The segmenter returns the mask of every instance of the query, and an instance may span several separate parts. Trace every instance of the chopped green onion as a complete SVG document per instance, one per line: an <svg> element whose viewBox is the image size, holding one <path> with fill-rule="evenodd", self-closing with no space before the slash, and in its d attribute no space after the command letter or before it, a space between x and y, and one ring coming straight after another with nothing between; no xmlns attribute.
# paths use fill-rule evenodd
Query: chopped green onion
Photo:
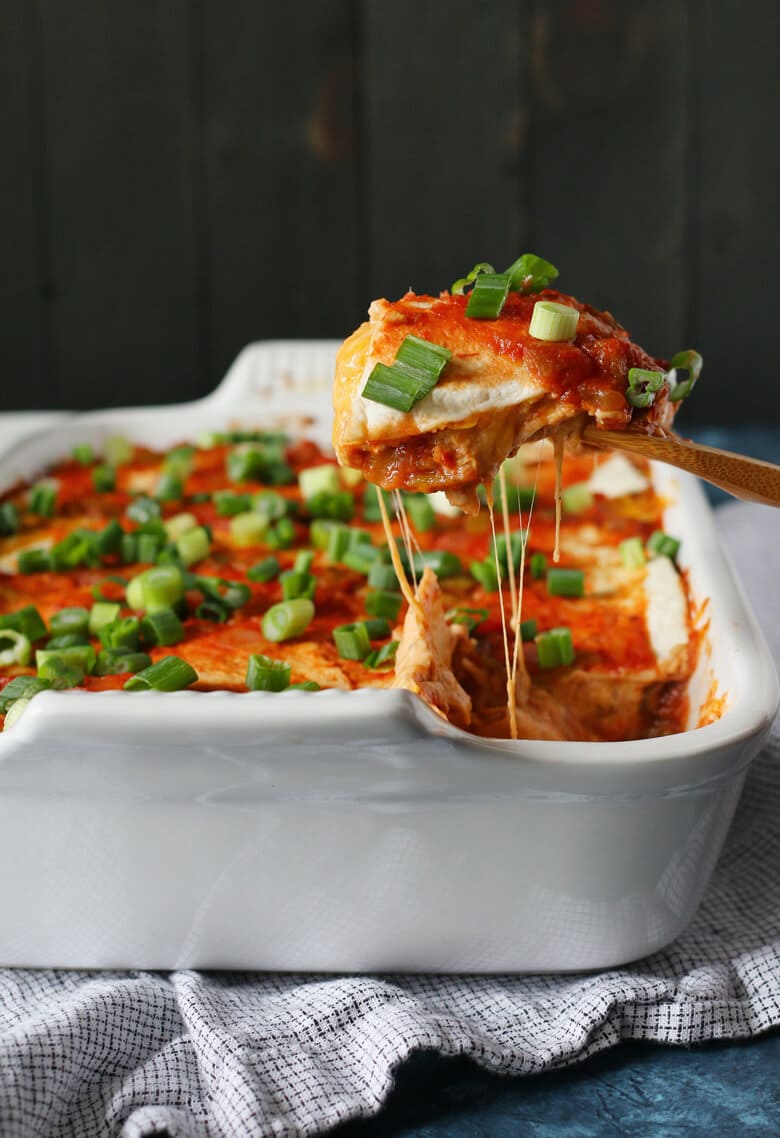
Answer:
<svg viewBox="0 0 780 1138"><path fill-rule="evenodd" d="M267 545L273 549L287 549L291 547L295 538L295 526L292 520L288 517L283 517L274 525L268 529L265 540Z"/></svg>
<svg viewBox="0 0 780 1138"><path fill-rule="evenodd" d="M541 553L533 553L530 558L529 565L531 575L534 580L540 580L544 578L547 570L547 559L545 555Z"/></svg>
<svg viewBox="0 0 780 1138"><path fill-rule="evenodd" d="M175 544L178 554L185 566L189 566L207 557L210 552L211 545L208 531L202 525L188 530L176 539Z"/></svg>
<svg viewBox="0 0 780 1138"><path fill-rule="evenodd" d="M450 291L452 295L463 295L467 286L472 283L482 274L494 274L495 270L493 266L486 262L481 262L476 264L472 270L463 278L456 280L451 287Z"/></svg>
<svg viewBox="0 0 780 1138"><path fill-rule="evenodd" d="M505 271L510 276L510 290L528 293L536 293L549 286L559 275L558 269L549 262L531 253L524 253Z"/></svg>
<svg viewBox="0 0 780 1138"><path fill-rule="evenodd" d="M105 649L125 652L134 651L138 648L140 641L140 622L137 617L129 616L124 618L119 618L104 626L98 631L98 638Z"/></svg>
<svg viewBox="0 0 780 1138"><path fill-rule="evenodd" d="M123 564L132 564L136 562L138 558L138 539L134 533L123 533L120 542L120 558Z"/></svg>
<svg viewBox="0 0 780 1138"><path fill-rule="evenodd" d="M459 557L450 551L433 549L414 553L411 561L411 565L416 573L421 575L426 568L430 568L439 578L443 579L459 575L464 572L462 563ZM401 551L401 558L406 567L409 567L405 551Z"/></svg>
<svg viewBox="0 0 780 1138"><path fill-rule="evenodd" d="M383 590L396 590L398 585L398 579L392 565L375 560L371 565L368 576L368 584L373 587Z"/></svg>
<svg viewBox="0 0 780 1138"><path fill-rule="evenodd" d="M156 610L147 614L140 623L141 636L145 642L153 645L170 646L181 642L185 635L184 627L175 612L170 608Z"/></svg>
<svg viewBox="0 0 780 1138"><path fill-rule="evenodd" d="M28 506L30 512L41 517L52 517L55 511L57 491L57 483L51 480L44 480L33 485L30 491Z"/></svg>
<svg viewBox="0 0 780 1138"><path fill-rule="evenodd" d="M332 523L331 527L328 533L327 550L327 556L329 561L333 563L337 563L341 561L349 546L350 542L350 530L348 526L338 523Z"/></svg>
<svg viewBox="0 0 780 1138"><path fill-rule="evenodd" d="M123 436L115 435L107 438L103 446L103 456L107 464L115 468L121 466L129 464L133 459L135 451L131 442Z"/></svg>
<svg viewBox="0 0 780 1138"><path fill-rule="evenodd" d="M302 498L306 501L321 493L338 493L342 490L338 467L333 464L324 464L300 471L298 477L299 488Z"/></svg>
<svg viewBox="0 0 780 1138"><path fill-rule="evenodd" d="M329 543L331 531L335 528L340 526L340 523L333 522L326 519L316 519L311 522L309 529L309 538L311 543L316 549L327 550Z"/></svg>
<svg viewBox="0 0 780 1138"><path fill-rule="evenodd" d="M84 466L90 465L94 460L95 456L93 447L88 442L74 446L71 453L74 460Z"/></svg>
<svg viewBox="0 0 780 1138"><path fill-rule="evenodd" d="M341 563L351 569L364 575L368 575L373 564L379 555L379 551L368 545L356 545L347 549L341 557Z"/></svg>
<svg viewBox="0 0 780 1138"><path fill-rule="evenodd" d="M58 635L69 633L78 633L82 635L87 634L89 623L89 613L86 608L73 606L61 609L53 614L49 623L51 634Z"/></svg>
<svg viewBox="0 0 780 1138"><path fill-rule="evenodd" d="M593 496L586 482L580 482L569 486L562 491L561 498L564 510L568 513L575 514L581 514L590 508L593 504Z"/></svg>
<svg viewBox="0 0 780 1138"><path fill-rule="evenodd" d="M147 653L121 650L102 649L98 654L94 674L100 676L120 674L134 674L152 665L151 657Z"/></svg>
<svg viewBox="0 0 780 1138"><path fill-rule="evenodd" d="M535 618L530 618L520 623L520 633L522 642L528 642L534 640L537 634L537 622Z"/></svg>
<svg viewBox="0 0 780 1138"><path fill-rule="evenodd" d="M368 614L374 617L381 617L393 622L398 618L403 599L402 594L396 591L380 590L368 591L365 597L365 607Z"/></svg>
<svg viewBox="0 0 780 1138"><path fill-rule="evenodd" d="M374 554L379 555L379 550L374 547L372 534L368 531L352 525L349 529L349 548L353 551L361 553L361 555L371 558Z"/></svg>
<svg viewBox="0 0 780 1138"><path fill-rule="evenodd" d="M450 350L442 346L422 338L411 335L407 335L397 351L395 358L395 362L415 372L438 379L450 359L452 354ZM431 389L436 384L432 382Z"/></svg>
<svg viewBox="0 0 780 1138"><path fill-rule="evenodd" d="M481 561L472 561L469 568L470 573L475 580L479 583L486 592L496 592L499 586L497 570L493 561L489 559Z"/></svg>
<svg viewBox="0 0 780 1138"><path fill-rule="evenodd" d="M495 319L500 316L510 288L510 274L489 274L485 273L476 278L465 312L466 316L473 319Z"/></svg>
<svg viewBox="0 0 780 1138"><path fill-rule="evenodd" d="M17 559L17 567L19 572L23 574L28 574L40 572L46 572L52 569L51 557L48 551L41 549L33 549L19 552Z"/></svg>
<svg viewBox="0 0 780 1138"><path fill-rule="evenodd" d="M290 639L299 635L308 627L314 616L315 610L314 605L310 599L301 597L294 600L284 601L271 607L264 615L262 623L263 634L267 640L278 642Z"/></svg>
<svg viewBox="0 0 780 1138"><path fill-rule="evenodd" d="M139 533L137 536L137 560L141 563L154 563L160 550L160 541L156 535L147 533Z"/></svg>
<svg viewBox="0 0 780 1138"><path fill-rule="evenodd" d="M444 347L414 336L407 336L399 348L392 367L377 362L362 391L363 398L386 405L400 411L408 412L415 403L427 396L436 384L451 356L451 352Z"/></svg>
<svg viewBox="0 0 780 1138"><path fill-rule="evenodd" d="M584 595L584 571L579 569L565 568L550 568L547 572L546 582L548 594L553 596L580 597Z"/></svg>
<svg viewBox="0 0 780 1138"><path fill-rule="evenodd" d="M5 628L0 630L0 668L12 666L26 666L30 661L32 653L32 648L29 638L22 633L12 628Z"/></svg>
<svg viewBox="0 0 780 1138"><path fill-rule="evenodd" d="M185 480L192 471L194 455L194 447L185 444L171 449L164 458L163 467L164 471L180 480Z"/></svg>
<svg viewBox="0 0 780 1138"><path fill-rule="evenodd" d="M278 574L280 570L280 564L278 560L275 556L270 556L259 562L247 570L247 578L253 582L262 583L266 583L274 579Z"/></svg>
<svg viewBox="0 0 780 1138"><path fill-rule="evenodd" d="M198 526L198 518L193 514L188 512L184 512L175 515L168 519L163 523L166 535L170 541L174 541L184 534Z"/></svg>
<svg viewBox="0 0 780 1138"><path fill-rule="evenodd" d="M358 622L356 623L340 625L333 629L332 636L340 656L345 659L356 660L363 660L371 650L369 633L365 623Z"/></svg>
<svg viewBox="0 0 780 1138"><path fill-rule="evenodd" d="M662 389L665 383L664 373L635 367L628 369L628 385L626 393L626 398L631 405L637 408L647 408L655 402L656 393Z"/></svg>
<svg viewBox="0 0 780 1138"><path fill-rule="evenodd" d="M46 643L45 647L49 650L61 649L88 644L89 640L86 635L78 633L67 633L51 637Z"/></svg>
<svg viewBox="0 0 780 1138"><path fill-rule="evenodd" d="M290 498L286 498L278 492L267 490L263 490L251 496L251 508L271 521L275 521L289 516L297 512L297 502Z"/></svg>
<svg viewBox="0 0 780 1138"><path fill-rule="evenodd" d="M326 519L347 522L353 518L355 507L354 498L350 492L340 490L336 492L324 491L318 492L306 502L306 508L309 514L314 518Z"/></svg>
<svg viewBox="0 0 780 1138"><path fill-rule="evenodd" d="M280 443L257 443L242 443L229 453L226 460L226 469L230 481L239 483L249 481L264 482L274 485L286 484L295 480L295 476L284 459L284 445Z"/></svg>
<svg viewBox="0 0 780 1138"><path fill-rule="evenodd" d="M654 554L668 557L673 560L676 556L681 545L681 541L659 530L655 530L650 536L647 541L646 546L647 551Z"/></svg>
<svg viewBox="0 0 780 1138"><path fill-rule="evenodd" d="M645 555L641 539L638 537L632 537L620 542L618 548L622 564L626 569L634 570L642 568L646 563Z"/></svg>
<svg viewBox="0 0 780 1138"><path fill-rule="evenodd" d="M392 666L399 646L399 642L393 640L382 646L378 649L370 652L363 660L363 664L373 670L377 670Z"/></svg>
<svg viewBox="0 0 780 1138"><path fill-rule="evenodd" d="M41 639L47 635L47 628L37 608L32 605L28 605L14 612L0 615L0 629L12 629L23 634L31 641Z"/></svg>
<svg viewBox="0 0 780 1138"><path fill-rule="evenodd" d="M671 389L669 396L670 401L677 402L689 395L700 375L703 364L703 360L700 354L694 350L688 349L675 354L670 362L670 371L666 374Z"/></svg>
<svg viewBox="0 0 780 1138"><path fill-rule="evenodd" d="M314 681L303 681L294 684L290 684L285 690L291 691L296 690L315 692L322 690L320 685Z"/></svg>
<svg viewBox="0 0 780 1138"><path fill-rule="evenodd" d="M137 610L144 609L148 612L174 607L184 596L185 587L181 570L176 565L159 565L146 570L131 579L126 590L127 602L130 608Z"/></svg>
<svg viewBox="0 0 780 1138"><path fill-rule="evenodd" d="M537 655L539 666L545 669L561 666L568 666L574 662L575 656L571 631L568 627L558 627L538 635L536 639Z"/></svg>
<svg viewBox="0 0 780 1138"><path fill-rule="evenodd" d="M501 567L504 573L508 573L508 553L506 535L500 532L496 537L495 546L491 538L490 549L490 556L486 559L493 564L496 552ZM523 541L523 534L517 530L510 534L510 545L512 561L515 568L519 567L522 555Z"/></svg>
<svg viewBox="0 0 780 1138"><path fill-rule="evenodd" d="M195 608L195 617L200 620L207 620L219 623L225 623L229 618L230 614L230 610L220 603L212 599L206 599Z"/></svg>
<svg viewBox="0 0 780 1138"><path fill-rule="evenodd" d="M245 493L237 493L225 490L214 491L213 499L218 516L231 517L250 511L252 504L251 494Z"/></svg>
<svg viewBox="0 0 780 1138"><path fill-rule="evenodd" d="M194 668L187 662L176 656L167 656L132 676L124 685L124 690L130 691L143 690L152 690L168 692L182 690L198 680L198 675Z"/></svg>
<svg viewBox="0 0 780 1138"><path fill-rule="evenodd" d="M555 302L539 300L535 303L529 327L529 334L536 339L551 342L571 341L575 336L579 319L579 311L573 307Z"/></svg>
<svg viewBox="0 0 780 1138"><path fill-rule="evenodd" d="M263 542L269 527L269 522L266 517L253 511L249 511L232 516L230 523L230 533L233 540L239 547L249 547Z"/></svg>
<svg viewBox="0 0 780 1138"><path fill-rule="evenodd" d="M92 672L96 661L96 650L90 645L78 645L63 649L39 649L35 654L37 673L40 678L51 681L64 680L73 686L81 682L86 674Z"/></svg>
<svg viewBox="0 0 780 1138"><path fill-rule="evenodd" d="M95 539L96 549L100 557L111 555L120 551L123 534L123 530L117 519L111 519L102 530L97 533Z"/></svg>
<svg viewBox="0 0 780 1138"><path fill-rule="evenodd" d="M15 725L25 712L31 700L22 698L14 701L10 706L5 716L3 727L3 731L10 730Z"/></svg>
<svg viewBox="0 0 780 1138"><path fill-rule="evenodd" d="M388 491L383 490L370 483L365 486L363 497L363 517L366 522L380 522L382 517L379 505L378 495L381 494L389 513L392 509L392 494Z"/></svg>
<svg viewBox="0 0 780 1138"><path fill-rule="evenodd" d="M390 625L387 619L382 617L375 617L363 621L369 636L370 640L384 639L390 635L391 631Z"/></svg>
<svg viewBox="0 0 780 1138"><path fill-rule="evenodd" d="M314 553L310 550L300 550L296 555L293 567L294 571L298 573L308 573L312 566L314 559Z"/></svg>
<svg viewBox="0 0 780 1138"><path fill-rule="evenodd" d="M490 610L482 608L476 608L460 607L449 611L446 618L453 623L462 624L467 627L469 634L474 633L481 623L488 619Z"/></svg>
<svg viewBox="0 0 780 1138"><path fill-rule="evenodd" d="M7 714L10 706L16 701L21 699L28 700L41 691L46 690L50 687L49 682L41 679L39 676L21 675L13 678L0 691L0 714Z"/></svg>
<svg viewBox="0 0 780 1138"><path fill-rule="evenodd" d="M94 467L92 471L92 480L94 488L98 493L114 491L116 484L116 474L113 467L103 464L99 464Z"/></svg>
<svg viewBox="0 0 780 1138"><path fill-rule="evenodd" d="M427 532L434 528L436 523L436 517L434 509L426 494L408 494L403 497L404 504L413 525L418 532Z"/></svg>
<svg viewBox="0 0 780 1138"><path fill-rule="evenodd" d="M56 571L73 569L83 564L97 566L100 561L100 557L98 545L98 536L95 531L76 529L69 534L61 541L52 546L50 553L51 567Z"/></svg>
<svg viewBox="0 0 780 1138"><path fill-rule="evenodd" d="M262 654L252 654L249 658L246 676L246 686L251 690L260 690L276 692L283 691L288 687L291 673L291 665L282 661L274 660Z"/></svg>
<svg viewBox="0 0 780 1138"><path fill-rule="evenodd" d="M112 602L98 602L92 606L89 615L88 629L90 634L97 637L103 628L117 620L120 614L120 605Z"/></svg>
<svg viewBox="0 0 780 1138"><path fill-rule="evenodd" d="M17 533L19 528L19 516L17 508L13 502L7 501L0 504L0 536L8 536Z"/></svg>
<svg viewBox="0 0 780 1138"><path fill-rule="evenodd" d="M160 517L160 506L158 502L144 495L138 495L128 506L125 512L128 517L139 524L144 524Z"/></svg>
<svg viewBox="0 0 780 1138"><path fill-rule="evenodd" d="M194 583L203 593L207 597L217 602L227 609L232 611L247 603L251 596L251 591L243 582L229 581L216 577L196 576Z"/></svg>
<svg viewBox="0 0 780 1138"><path fill-rule="evenodd" d="M163 471L159 478L155 487L154 496L158 501L163 502L179 501L183 494L183 482L180 477L167 471Z"/></svg>
<svg viewBox="0 0 780 1138"><path fill-rule="evenodd" d="M281 574L279 578L282 588L282 592L284 600L294 600L300 597L305 597L313 601L315 594L317 582L316 577L308 573L302 573L294 571L288 571Z"/></svg>

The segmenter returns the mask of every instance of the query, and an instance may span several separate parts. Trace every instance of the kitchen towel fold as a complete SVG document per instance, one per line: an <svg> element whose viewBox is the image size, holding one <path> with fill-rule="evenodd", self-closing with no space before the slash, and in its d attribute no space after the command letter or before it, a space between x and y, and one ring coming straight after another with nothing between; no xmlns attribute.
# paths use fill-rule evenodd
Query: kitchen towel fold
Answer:
<svg viewBox="0 0 780 1138"><path fill-rule="evenodd" d="M5 1138L89 1138L107 1135L135 1138L166 1133L176 1138L211 1138L313 1135L344 1120L377 1112L391 1087L395 1067L417 1048L470 1057L493 1071L526 1075L573 1063L628 1038L680 1044L753 1035L780 1024L780 733L777 722L769 745L752 766L729 838L702 906L690 927L670 948L629 967L588 975L473 977L341 977L180 972L169 974L0 971L0 1133ZM780 613L776 588L780 572L780 511L733 503L717 511L721 527L776 658L780 660Z"/></svg>

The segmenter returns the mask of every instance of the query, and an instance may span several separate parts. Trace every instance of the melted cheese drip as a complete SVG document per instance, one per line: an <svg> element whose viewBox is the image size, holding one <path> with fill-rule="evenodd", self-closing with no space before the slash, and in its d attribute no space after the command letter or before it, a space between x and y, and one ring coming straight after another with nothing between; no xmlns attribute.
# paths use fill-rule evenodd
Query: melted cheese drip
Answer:
<svg viewBox="0 0 780 1138"><path fill-rule="evenodd" d="M501 616L503 642L505 658L507 702L511 739L518 739L518 734L516 707L516 695L512 675L506 615L504 607L501 569L496 542L496 531L493 502L492 487L486 487L488 507L498 585L499 601ZM511 549L508 549L508 559L511 560Z"/></svg>
<svg viewBox="0 0 780 1138"><path fill-rule="evenodd" d="M500 468L499 476L504 535L506 543L510 593L512 610L512 617L513 627L517 625L518 618L517 597L517 588L514 563L511 546L511 533L508 504L508 497L505 467L503 463Z"/></svg>
<svg viewBox="0 0 780 1138"><path fill-rule="evenodd" d="M560 537L562 502L562 474L564 443L564 437L557 433L553 440L555 464L555 537L553 553L553 561L557 564L560 560Z"/></svg>
<svg viewBox="0 0 780 1138"><path fill-rule="evenodd" d="M413 533L400 491L393 490L392 495L396 516L399 522L401 533L410 567L414 589L416 594L418 584L413 556L415 548L419 551L419 546Z"/></svg>
<svg viewBox="0 0 780 1138"><path fill-rule="evenodd" d="M409 605L416 605L419 610L419 605L408 579L401 560L393 533L383 494L379 493L376 498L379 504L381 518L391 557L391 562L396 573L403 596Z"/></svg>

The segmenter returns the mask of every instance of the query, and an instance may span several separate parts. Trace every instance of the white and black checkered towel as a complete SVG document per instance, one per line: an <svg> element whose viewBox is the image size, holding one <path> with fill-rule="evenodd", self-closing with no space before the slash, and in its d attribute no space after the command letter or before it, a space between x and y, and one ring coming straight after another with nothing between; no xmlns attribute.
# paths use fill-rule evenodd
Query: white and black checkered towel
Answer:
<svg viewBox="0 0 780 1138"><path fill-rule="evenodd" d="M572 1063L627 1038L679 1043L751 1035L780 1024L780 734L776 723L772 743L751 770L732 831L707 896L692 925L671 948L633 966L598 975L539 977L341 977L220 974L0 972L0 1134L5 1138L116 1135L133 1138L166 1132L176 1137L312 1135L345 1119L377 1112L391 1087L394 1067L417 1048L470 1056L493 1071L527 1074ZM777 583L780 573L780 512L733 504L718 511L723 529L776 655L780 659Z"/></svg>

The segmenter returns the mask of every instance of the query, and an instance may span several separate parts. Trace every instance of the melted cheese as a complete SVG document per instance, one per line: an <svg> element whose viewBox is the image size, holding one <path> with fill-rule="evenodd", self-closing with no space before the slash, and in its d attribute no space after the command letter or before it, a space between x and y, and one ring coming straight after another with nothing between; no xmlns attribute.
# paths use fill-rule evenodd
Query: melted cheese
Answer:
<svg viewBox="0 0 780 1138"><path fill-rule="evenodd" d="M688 633L687 600L681 579L668 557L659 556L649 562L645 571L644 587L646 602L645 618L651 645L661 668L667 670L675 668L681 651L688 646Z"/></svg>
<svg viewBox="0 0 780 1138"><path fill-rule="evenodd" d="M623 454L613 453L597 466L587 483L588 488L592 493L601 495L609 499L614 499L646 491L650 486L650 482L640 470L627 458Z"/></svg>

